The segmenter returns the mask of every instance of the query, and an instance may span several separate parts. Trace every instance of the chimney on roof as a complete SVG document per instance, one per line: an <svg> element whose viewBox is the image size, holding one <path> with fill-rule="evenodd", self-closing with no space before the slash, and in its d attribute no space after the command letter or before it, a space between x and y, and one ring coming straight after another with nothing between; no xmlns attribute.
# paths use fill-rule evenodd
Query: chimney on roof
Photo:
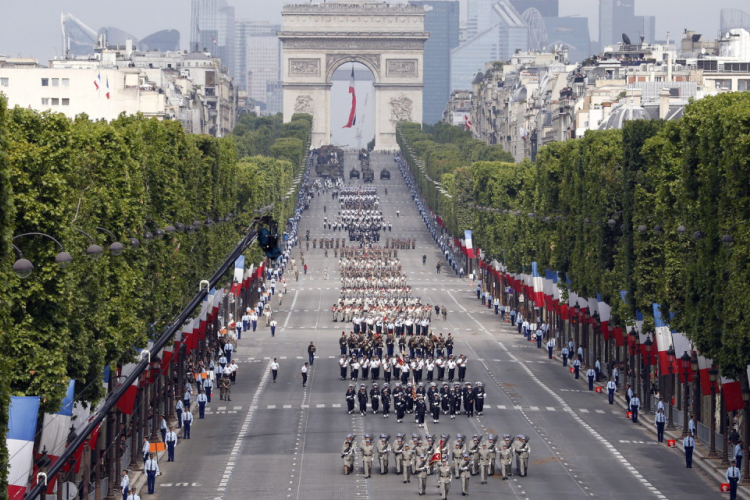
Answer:
<svg viewBox="0 0 750 500"><path fill-rule="evenodd" d="M670 88L663 88L659 90L659 119L665 120L669 113L670 99Z"/></svg>

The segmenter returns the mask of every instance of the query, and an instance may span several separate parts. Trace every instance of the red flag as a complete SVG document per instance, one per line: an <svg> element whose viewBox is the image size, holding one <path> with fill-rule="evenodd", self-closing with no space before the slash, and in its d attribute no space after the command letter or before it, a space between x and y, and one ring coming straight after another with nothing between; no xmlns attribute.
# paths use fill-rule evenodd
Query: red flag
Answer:
<svg viewBox="0 0 750 500"><path fill-rule="evenodd" d="M430 465L431 465L436 462L440 462L442 460L440 452L435 452L432 456L430 460Z"/></svg>
<svg viewBox="0 0 750 500"><path fill-rule="evenodd" d="M350 81L349 88L349 92L352 96L352 103L349 118L347 124L343 128L350 128L356 124L356 101L355 86L354 67L352 66L351 76Z"/></svg>
<svg viewBox="0 0 750 500"><path fill-rule="evenodd" d="M466 131L470 131L472 128L472 123L467 114L464 117L464 123L465 129Z"/></svg>

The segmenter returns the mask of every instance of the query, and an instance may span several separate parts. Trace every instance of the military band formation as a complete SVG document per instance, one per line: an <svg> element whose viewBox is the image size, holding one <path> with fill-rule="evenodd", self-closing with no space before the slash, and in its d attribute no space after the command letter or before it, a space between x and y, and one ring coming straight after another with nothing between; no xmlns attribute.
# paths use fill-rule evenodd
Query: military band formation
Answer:
<svg viewBox="0 0 750 500"><path fill-rule="evenodd" d="M374 462L377 457L380 475L394 473L401 476L402 483L411 483L411 478L415 477L419 495L426 495L429 477L433 476L442 498L447 499L452 479L460 480L462 495L469 496L469 483L472 476L479 476L481 485L488 484L488 477L498 474L505 480L512 476L514 459L516 473L523 478L528 475L530 449L528 436L519 435L514 438L506 434L500 443L492 433L485 439L480 435L475 434L469 439L459 433L450 445L450 435L442 434L438 437L427 433L424 438L419 434L413 433L410 440L403 433L398 433L393 444L389 435L381 434L377 441L367 433L358 444L355 435L347 434L342 449L343 470L345 475L353 474L355 462L361 460L364 477L370 478L373 472ZM389 465L393 455L393 468Z"/></svg>

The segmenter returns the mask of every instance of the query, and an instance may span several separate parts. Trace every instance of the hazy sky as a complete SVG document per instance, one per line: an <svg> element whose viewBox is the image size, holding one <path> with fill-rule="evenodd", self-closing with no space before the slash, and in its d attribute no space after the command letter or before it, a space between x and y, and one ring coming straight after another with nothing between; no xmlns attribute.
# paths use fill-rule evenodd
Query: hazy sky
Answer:
<svg viewBox="0 0 750 500"><path fill-rule="evenodd" d="M115 2L111 0L37 0L21 1L3 0L0 18L0 54L11 56L29 56L38 58L43 62L61 52L60 12L71 13L96 31L103 26L115 26L141 38L158 30L172 28L180 30L182 47L186 49L189 42L190 0L132 0ZM635 0L637 14L653 15L657 16L656 33L657 39L663 39L667 31L671 31L673 39L687 27L714 38L719 28L719 12L721 8L738 8L750 11L749 0L719 0L715 2L707 0ZM280 10L284 3L307 3L299 2L244 0L228 0L235 6L237 17L257 20L280 21ZM598 0L560 0L560 14L585 16L589 17L590 32L593 39L598 39Z"/></svg>

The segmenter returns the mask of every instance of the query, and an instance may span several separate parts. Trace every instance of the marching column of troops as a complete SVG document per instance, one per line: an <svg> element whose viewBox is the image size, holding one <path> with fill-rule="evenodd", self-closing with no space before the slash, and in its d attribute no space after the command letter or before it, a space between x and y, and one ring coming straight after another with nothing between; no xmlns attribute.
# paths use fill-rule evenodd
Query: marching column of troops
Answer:
<svg viewBox="0 0 750 500"><path fill-rule="evenodd" d="M412 476L416 478L419 495L425 495L428 477L434 476L443 499L446 499L453 479L460 479L463 496L469 495L469 481L472 476L480 476L480 484L487 484L488 477L494 475L497 469L504 480L513 475L512 465L515 457L516 471L519 476L524 477L528 474L530 448L527 436L519 435L514 438L506 434L500 443L492 433L485 439L480 435L474 434L470 440L460 433L450 446L450 435L442 434L439 438L427 433L423 440L420 434L412 434L410 442L403 433L398 433L394 444L389 435L381 434L377 444L368 433L359 443L355 443L356 435L347 434L341 453L345 476L353 473L358 450L362 462L364 477L369 479L373 472L373 463L377 459L381 476L392 472L401 476L403 483L411 483ZM394 468L389 467L391 454L393 458Z"/></svg>

